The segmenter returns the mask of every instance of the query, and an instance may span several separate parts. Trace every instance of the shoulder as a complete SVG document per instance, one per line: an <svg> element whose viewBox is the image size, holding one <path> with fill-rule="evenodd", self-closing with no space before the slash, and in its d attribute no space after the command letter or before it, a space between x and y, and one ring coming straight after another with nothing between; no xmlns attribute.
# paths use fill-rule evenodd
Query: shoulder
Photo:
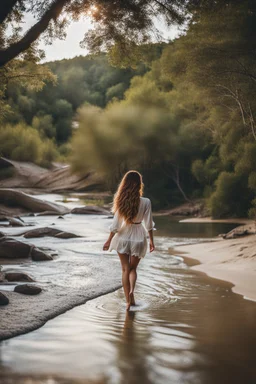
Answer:
<svg viewBox="0 0 256 384"><path fill-rule="evenodd" d="M141 197L140 199L142 200L145 205L150 205L151 203L150 199L146 197Z"/></svg>

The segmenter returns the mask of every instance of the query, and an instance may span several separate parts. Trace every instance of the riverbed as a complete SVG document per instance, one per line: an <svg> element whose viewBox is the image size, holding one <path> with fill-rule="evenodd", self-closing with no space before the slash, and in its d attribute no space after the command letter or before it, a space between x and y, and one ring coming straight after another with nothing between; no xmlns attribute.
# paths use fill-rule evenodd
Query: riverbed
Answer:
<svg viewBox="0 0 256 384"><path fill-rule="evenodd" d="M190 269L179 255L175 256L170 254L170 249L178 245L193 243L204 240L210 241L219 233L226 232L233 227L229 224L222 226L213 224L209 226L180 223L175 219L156 217L156 251L146 256L139 266L135 299L137 305L131 308L130 312L126 313L123 293L120 288L114 292L92 299L47 322L44 326L32 332L4 341L0 345L0 373L4 383L51 383L162 384L231 384L235 383L254 384L256 380L255 358L256 354L256 304L232 292L230 284L211 279L204 275ZM69 283L82 285L81 256L86 264L93 265L91 279L97 280L99 286L104 286L106 278L110 287L120 283L119 263L115 252L105 254L101 251L103 242L107 235L110 220L105 217L84 215L73 217L67 215L61 223L62 227L85 236L85 241L78 238L70 240L38 239L36 245L44 244L60 252L59 265L62 259L79 257L79 267L69 268L66 272L70 274ZM96 257L108 257L105 274L98 274ZM55 270L55 274L60 274L61 285L65 284L65 270ZM50 225L53 217L42 217L41 224ZM84 282L85 290L88 283Z"/></svg>

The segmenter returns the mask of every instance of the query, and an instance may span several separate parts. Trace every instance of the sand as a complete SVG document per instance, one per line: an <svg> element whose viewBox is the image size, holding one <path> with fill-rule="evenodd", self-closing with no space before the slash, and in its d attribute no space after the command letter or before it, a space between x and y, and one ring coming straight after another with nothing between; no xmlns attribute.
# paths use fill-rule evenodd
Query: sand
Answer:
<svg viewBox="0 0 256 384"><path fill-rule="evenodd" d="M227 281L233 284L233 292L243 295L244 298L256 301L256 234L235 239L227 240L219 238L215 241L208 242L192 245L188 245L177 248L179 256L183 257L186 262L186 258L196 260L200 262L199 264L191 266L191 268L205 273L211 277ZM175 255L175 250L173 250L173 254Z"/></svg>

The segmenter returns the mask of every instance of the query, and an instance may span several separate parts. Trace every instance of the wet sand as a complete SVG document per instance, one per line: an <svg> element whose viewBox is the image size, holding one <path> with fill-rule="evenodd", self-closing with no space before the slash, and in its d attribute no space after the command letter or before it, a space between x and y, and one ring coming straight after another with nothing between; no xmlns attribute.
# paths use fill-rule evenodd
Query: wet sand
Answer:
<svg viewBox="0 0 256 384"><path fill-rule="evenodd" d="M256 235L252 235L244 237L230 240L219 239L215 242L184 246L176 249L179 255L184 255L186 260L190 258L198 261L197 265L192 266L193 269L203 272L210 276L227 281L233 284L232 291L238 293L244 296L244 298L256 301ZM175 255L176 251L175 248L171 253Z"/></svg>

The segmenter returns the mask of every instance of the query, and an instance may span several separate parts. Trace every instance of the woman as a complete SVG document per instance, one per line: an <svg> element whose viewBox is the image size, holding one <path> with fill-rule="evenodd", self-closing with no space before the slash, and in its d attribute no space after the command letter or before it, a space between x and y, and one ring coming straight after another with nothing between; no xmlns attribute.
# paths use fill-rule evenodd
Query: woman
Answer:
<svg viewBox="0 0 256 384"><path fill-rule="evenodd" d="M150 244L150 252L154 251L153 229L154 223L152 219L151 202L148 198L142 197L143 191L143 186L142 177L140 173L136 171L129 171L124 176L115 194L114 198L112 211L114 214L114 218L112 224L109 228L111 232L108 239L104 245L103 250L111 250L115 249L118 253L122 268L122 282L127 304L127 310L129 311L131 305L135 305L134 292L137 276L136 270L141 258L144 257L147 251L147 230L149 234ZM144 221L144 227L142 224Z"/></svg>

